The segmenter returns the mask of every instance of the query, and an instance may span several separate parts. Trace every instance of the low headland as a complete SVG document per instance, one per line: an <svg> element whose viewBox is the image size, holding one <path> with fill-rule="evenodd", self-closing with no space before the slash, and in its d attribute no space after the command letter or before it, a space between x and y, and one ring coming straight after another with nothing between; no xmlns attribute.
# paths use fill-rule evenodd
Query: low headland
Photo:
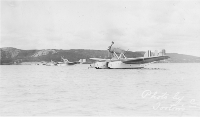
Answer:
<svg viewBox="0 0 200 117"><path fill-rule="evenodd" d="M6 47L4 48L0 48L0 53L1 55L0 60L0 64L3 65L9 65L18 64L29 65L33 64L42 65L43 63L52 61L57 62L61 62L61 56L73 62L74 61L79 61L80 59L84 59L87 61L83 64L89 64L93 62L93 61L88 58L108 58L109 56L108 51L106 50L101 50L81 49L73 49L67 50L57 49L53 49L33 50L23 50L15 48L10 47ZM175 53L167 53L167 54L170 58L166 60L159 62L168 63L200 63L200 57ZM129 51L125 53L126 57L134 58L139 57L143 57L145 52L143 51L137 51L135 52Z"/></svg>

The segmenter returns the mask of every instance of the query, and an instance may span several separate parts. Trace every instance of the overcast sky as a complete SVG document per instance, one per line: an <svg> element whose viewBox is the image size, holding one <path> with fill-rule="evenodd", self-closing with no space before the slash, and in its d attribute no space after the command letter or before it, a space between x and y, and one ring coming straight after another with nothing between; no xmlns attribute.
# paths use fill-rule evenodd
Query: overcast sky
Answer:
<svg viewBox="0 0 200 117"><path fill-rule="evenodd" d="M53 1L55 0L47 1L39 0L33 1L29 1L1 1L1 43L0 47L14 47L20 49L96 49L106 50L113 40L116 45L124 49L128 49L132 51L145 51L149 49L153 50L158 49L166 49L167 52L185 54L199 56L200 58L200 1L194 1L190 0L186 1L171 1L167 0L163 1L158 0L156 1L151 0L145 1L146 0L130 1L118 1L114 0L106 1L100 0L91 1L93 0L83 1L78 0L74 1Z"/></svg>

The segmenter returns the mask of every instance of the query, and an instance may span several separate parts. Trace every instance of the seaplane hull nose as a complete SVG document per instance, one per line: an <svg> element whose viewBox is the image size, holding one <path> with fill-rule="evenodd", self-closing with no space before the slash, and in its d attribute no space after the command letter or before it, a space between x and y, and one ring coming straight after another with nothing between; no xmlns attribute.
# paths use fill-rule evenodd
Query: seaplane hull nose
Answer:
<svg viewBox="0 0 200 117"><path fill-rule="evenodd" d="M94 65L95 68L98 69L108 69L108 62L96 62Z"/></svg>
<svg viewBox="0 0 200 117"><path fill-rule="evenodd" d="M144 67L139 64L126 64L121 61L116 61L114 62L109 62L108 67L111 69L139 69Z"/></svg>

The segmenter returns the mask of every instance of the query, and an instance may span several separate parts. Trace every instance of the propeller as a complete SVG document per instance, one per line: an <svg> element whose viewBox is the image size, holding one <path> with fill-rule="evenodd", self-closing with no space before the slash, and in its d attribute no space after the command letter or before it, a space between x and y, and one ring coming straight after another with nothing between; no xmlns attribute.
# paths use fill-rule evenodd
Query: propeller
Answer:
<svg viewBox="0 0 200 117"><path fill-rule="evenodd" d="M111 54L112 53L113 53L111 50L111 48L114 43L113 40L110 46L109 46L107 50L108 50L108 57L112 57Z"/></svg>
<svg viewBox="0 0 200 117"><path fill-rule="evenodd" d="M111 44L108 48L109 52L111 52L111 48L114 43L113 40Z"/></svg>
<svg viewBox="0 0 200 117"><path fill-rule="evenodd" d="M107 52L108 54L108 58L112 58L112 57L109 47Z"/></svg>

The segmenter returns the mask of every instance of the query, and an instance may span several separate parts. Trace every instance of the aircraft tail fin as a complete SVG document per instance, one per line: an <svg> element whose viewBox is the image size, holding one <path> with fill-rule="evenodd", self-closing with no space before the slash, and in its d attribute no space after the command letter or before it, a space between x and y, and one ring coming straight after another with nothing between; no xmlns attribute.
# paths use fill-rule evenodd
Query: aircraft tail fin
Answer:
<svg viewBox="0 0 200 117"><path fill-rule="evenodd" d="M86 59L80 59L78 62L81 64L86 62Z"/></svg>
<svg viewBox="0 0 200 117"><path fill-rule="evenodd" d="M148 50L144 55L144 57L148 57L157 56L165 56L166 54L166 53L165 49L162 49L162 51L158 53L158 51L156 49L155 52L151 52L151 50Z"/></svg>
<svg viewBox="0 0 200 117"><path fill-rule="evenodd" d="M144 57L149 57L153 56L153 52L152 54L151 50L148 50L144 55Z"/></svg>
<svg viewBox="0 0 200 117"><path fill-rule="evenodd" d="M83 62L83 60L81 58L80 60L75 63L77 63L82 64Z"/></svg>
<svg viewBox="0 0 200 117"><path fill-rule="evenodd" d="M161 49L163 50L157 54L160 56L165 56L166 54L166 53L165 49Z"/></svg>

